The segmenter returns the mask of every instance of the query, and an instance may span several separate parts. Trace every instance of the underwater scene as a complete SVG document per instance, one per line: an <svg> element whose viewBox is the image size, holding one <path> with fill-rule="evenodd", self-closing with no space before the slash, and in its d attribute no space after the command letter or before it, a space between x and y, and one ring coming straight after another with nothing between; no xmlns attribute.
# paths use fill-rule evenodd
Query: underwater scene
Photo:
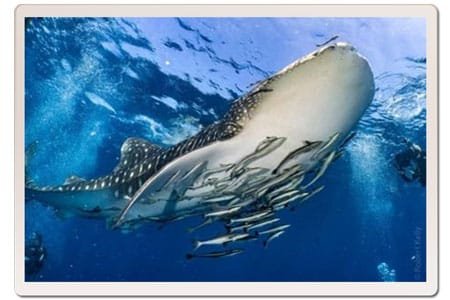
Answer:
<svg viewBox="0 0 450 300"><path fill-rule="evenodd" d="M419 18L45 18L26 18L25 25L25 281L285 281L328 282L426 281L426 20Z"/></svg>

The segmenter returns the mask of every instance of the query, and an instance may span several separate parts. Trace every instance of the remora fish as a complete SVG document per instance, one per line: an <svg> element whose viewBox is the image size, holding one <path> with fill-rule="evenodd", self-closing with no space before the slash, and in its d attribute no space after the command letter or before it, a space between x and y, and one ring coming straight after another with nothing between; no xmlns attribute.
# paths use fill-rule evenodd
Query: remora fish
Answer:
<svg viewBox="0 0 450 300"><path fill-rule="evenodd" d="M307 201L309 199L315 195L316 194L323 190L325 186L321 186L308 193L308 195L303 198L302 201L303 202Z"/></svg>
<svg viewBox="0 0 450 300"><path fill-rule="evenodd" d="M276 238L277 238L282 235L285 231L281 230L282 231L278 231L271 234L267 239L267 240L264 241L264 247L268 247L269 243Z"/></svg>
<svg viewBox="0 0 450 300"><path fill-rule="evenodd" d="M238 223L251 222L267 216L267 215L271 213L271 210L265 210L260 212L259 212L246 216L243 217L230 219L229 223L231 224Z"/></svg>
<svg viewBox="0 0 450 300"><path fill-rule="evenodd" d="M191 260L189 259L198 258L216 258L233 256L239 254L243 252L243 250L241 249L229 249L231 250L219 251L215 251L207 253L201 254L196 254L190 253L186 254L186 259Z"/></svg>
<svg viewBox="0 0 450 300"><path fill-rule="evenodd" d="M313 142L306 141L304 146L301 147L293 151L287 156L281 162L275 169L273 172L274 174L278 173L278 172L281 168L283 166L288 162L293 160L293 159L301 154L308 152L314 149L320 145L322 143L317 141Z"/></svg>
<svg viewBox="0 0 450 300"><path fill-rule="evenodd" d="M227 209L216 211L215 211L205 214L205 218L212 217L216 217L228 215L232 214L236 212L242 208L238 206L236 207L234 207Z"/></svg>
<svg viewBox="0 0 450 300"><path fill-rule="evenodd" d="M285 138L272 137L266 137L256 148L256 150L239 161L233 169L231 173L231 177L239 176L249 164L258 159L265 156L279 147L285 142Z"/></svg>
<svg viewBox="0 0 450 300"><path fill-rule="evenodd" d="M215 203L224 202L228 202L237 197L233 195L225 195L227 194L219 196L208 198L203 202L206 203Z"/></svg>
<svg viewBox="0 0 450 300"><path fill-rule="evenodd" d="M298 165L295 165L287 169L284 169L282 173L275 175L267 179L262 186L258 188L255 193L257 197L261 197L266 194L268 190L279 185L292 180L303 173L302 166Z"/></svg>
<svg viewBox="0 0 450 300"><path fill-rule="evenodd" d="M281 231L283 231L291 226L292 225L287 224L286 225L282 225L272 228L269 229L264 231L258 232L258 235L262 235L276 232Z"/></svg>
<svg viewBox="0 0 450 300"><path fill-rule="evenodd" d="M286 206L290 203L302 198L303 196L300 194L296 194L298 195L291 196L291 197L284 200L276 203L273 205L273 209L276 210L277 210Z"/></svg>
<svg viewBox="0 0 450 300"><path fill-rule="evenodd" d="M279 195L290 190L298 188L298 187L305 177L303 173L302 175L291 178L289 182L285 183L274 189L269 192L270 193L265 194L265 197L270 200Z"/></svg>
<svg viewBox="0 0 450 300"><path fill-rule="evenodd" d="M306 189L307 188L313 184L323 175L330 164L333 160L336 154L336 151L333 151L326 157L322 165L315 176L309 183L302 187L302 189Z"/></svg>
<svg viewBox="0 0 450 300"><path fill-rule="evenodd" d="M217 122L206 127L197 134L171 147L162 148L142 139L132 138L127 139L121 149L120 163L110 174L90 180L78 179L55 186L40 188L34 184L26 187L26 196L52 206L64 215L76 215L109 219L114 217L116 226L141 220L181 214L185 211L200 210L205 203L190 196L189 200L183 198L187 188L199 185L202 172L237 163L254 151L266 137L282 137L286 140L275 150L252 162L252 166L273 170L293 151L303 146L303 141L326 141L338 131L344 137L351 131L373 99L374 89L373 75L369 64L350 44L336 43L319 49L287 66L272 76L258 83L252 90L235 101L228 112ZM298 161L306 172L316 167L319 161L305 154ZM181 188L179 178L184 178ZM329 151L336 146L331 144ZM118 216L116 210L122 210ZM189 172L195 168L194 174Z"/></svg>
<svg viewBox="0 0 450 300"><path fill-rule="evenodd" d="M322 145L320 149L315 153L314 152L313 158L317 158L318 157L325 152L326 154L328 149L329 150L332 145L333 147L341 135L339 132L337 133L336 133L331 137L329 139L324 145Z"/></svg>
<svg viewBox="0 0 450 300"><path fill-rule="evenodd" d="M269 200L269 204L273 204L284 201L287 198L289 198L293 196L304 195L302 196L307 196L307 194L305 193L300 193L300 191L295 189L293 190L289 190L285 192L279 194L275 197L274 197Z"/></svg>
<svg viewBox="0 0 450 300"><path fill-rule="evenodd" d="M248 228L250 225L246 223L245 224L234 227L227 227L227 232L232 233L239 231L241 231L241 230L245 232L249 231L248 230Z"/></svg>
<svg viewBox="0 0 450 300"><path fill-rule="evenodd" d="M244 239L250 236L250 234L246 233L239 233L235 234L231 233L225 235L210 239L211 240L200 241L196 240L193 242L194 246L194 251L202 246L207 245L223 245L230 242L234 242L239 240Z"/></svg>
<svg viewBox="0 0 450 300"><path fill-rule="evenodd" d="M212 223L214 221L213 218L207 218L206 220L199 224L193 227L191 227L187 229L190 233L203 227L207 225Z"/></svg>
<svg viewBox="0 0 450 300"><path fill-rule="evenodd" d="M260 222L255 224L248 227L248 230L251 230L266 226L267 225L277 222L281 219L278 218L273 218L275 219L271 219Z"/></svg>

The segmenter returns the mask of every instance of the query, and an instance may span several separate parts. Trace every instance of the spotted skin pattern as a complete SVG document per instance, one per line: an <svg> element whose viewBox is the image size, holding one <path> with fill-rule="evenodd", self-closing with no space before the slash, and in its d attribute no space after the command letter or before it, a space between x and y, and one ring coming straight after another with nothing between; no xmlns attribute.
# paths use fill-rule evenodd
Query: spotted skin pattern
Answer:
<svg viewBox="0 0 450 300"><path fill-rule="evenodd" d="M228 112L221 121L206 127L194 136L166 149L160 147L140 138L128 138L121 147L121 157L119 163L110 175L88 180L73 176L69 177L64 184L56 186L38 187L31 185L28 188L40 191L58 192L95 191L105 189L113 189L115 198L131 197L149 178L155 174L171 161L190 152L209 145L214 142L229 139L239 134L246 122L251 118L253 110L257 107L258 103L262 100L261 94L272 91L263 87L270 81L266 80L253 89L247 94L235 101Z"/></svg>

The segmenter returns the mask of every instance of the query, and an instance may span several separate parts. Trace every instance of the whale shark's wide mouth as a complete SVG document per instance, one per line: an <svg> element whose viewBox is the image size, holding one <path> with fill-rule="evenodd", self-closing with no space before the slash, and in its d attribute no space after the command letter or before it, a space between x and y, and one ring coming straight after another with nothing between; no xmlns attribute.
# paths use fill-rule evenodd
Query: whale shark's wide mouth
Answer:
<svg viewBox="0 0 450 300"><path fill-rule="evenodd" d="M281 70L274 74L274 79L290 71L303 64L313 60L318 57L330 51L338 51L349 52L353 53L365 61L367 61L357 50L354 46L349 43L345 42L339 42L327 45L326 45L319 48L315 51L298 59Z"/></svg>
<svg viewBox="0 0 450 300"><path fill-rule="evenodd" d="M341 109L345 107L350 110L360 106L365 109L371 101L373 90L373 74L366 58L360 54L354 46L345 42L336 42L322 47L295 61L276 73L264 83L264 87L258 87L257 90L277 92L276 102L285 104L290 101L296 104L289 109L304 114L306 102L315 102L308 104L320 108L321 116L329 110L340 111L335 106L340 100ZM318 103L322 101L322 107Z"/></svg>
<svg viewBox="0 0 450 300"><path fill-rule="evenodd" d="M340 50L346 52L354 52L359 55L356 48L352 45L350 43L342 42L339 42L324 46L320 48L306 57L307 58L311 57L311 58L319 56L327 52L327 51Z"/></svg>

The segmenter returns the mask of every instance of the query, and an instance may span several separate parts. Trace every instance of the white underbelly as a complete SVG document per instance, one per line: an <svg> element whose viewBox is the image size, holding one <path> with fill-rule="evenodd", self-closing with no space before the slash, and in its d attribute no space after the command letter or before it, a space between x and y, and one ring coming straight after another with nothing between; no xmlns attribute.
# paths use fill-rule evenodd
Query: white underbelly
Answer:
<svg viewBox="0 0 450 300"><path fill-rule="evenodd" d="M212 170L218 170L227 165L236 165L245 157L252 154L260 143L264 140L267 136L254 134L249 137L245 135L241 137L214 143L175 160L160 171L155 177L150 185L142 189L142 194L138 195L134 203L124 215L127 220L136 220L144 218L155 219L179 215L184 213L195 212L203 207L207 198L214 197L220 197L222 192L217 190L215 185L205 185L206 177L202 176ZM289 153L305 145L304 139L287 137L282 145L246 166L247 169L267 169L266 175L262 175L270 178L272 172ZM177 180L161 189L174 174L180 174L179 177L187 173L205 162L205 166L197 178L187 184L194 189L187 189L180 199L171 199L173 192L185 185ZM284 167L288 168L292 164L301 165L305 173L315 166L324 156L336 147L330 147L327 151L314 158L314 152L308 152L300 155ZM237 180L229 180L232 167L226 171L215 173L211 178L230 183L225 191L239 193L238 191L232 191L239 186L232 186ZM330 136L323 140L328 140Z"/></svg>

